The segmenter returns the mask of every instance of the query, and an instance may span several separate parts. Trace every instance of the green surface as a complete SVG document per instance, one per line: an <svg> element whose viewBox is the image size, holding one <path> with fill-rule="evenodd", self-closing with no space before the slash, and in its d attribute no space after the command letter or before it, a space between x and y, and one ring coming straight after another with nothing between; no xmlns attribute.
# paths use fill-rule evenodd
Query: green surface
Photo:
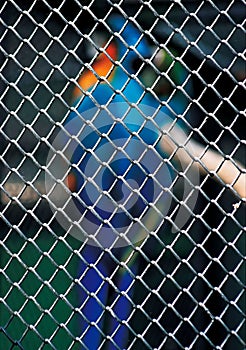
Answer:
<svg viewBox="0 0 246 350"><path fill-rule="evenodd" d="M42 350L55 348L60 350L69 348L78 334L78 324L74 310L77 304L76 293L72 279L76 277L76 271L78 264L78 259L72 249L78 249L81 243L69 236L66 240L71 249L63 241L44 230L32 241L26 241L16 233L11 233L4 243L6 248L0 247L0 258L2 273L0 279L0 296L2 300L0 307L0 348L5 350L22 348L26 350L34 350L42 346ZM80 349L79 344L73 343L73 349ZM49 339L53 346L45 343L45 339Z"/></svg>

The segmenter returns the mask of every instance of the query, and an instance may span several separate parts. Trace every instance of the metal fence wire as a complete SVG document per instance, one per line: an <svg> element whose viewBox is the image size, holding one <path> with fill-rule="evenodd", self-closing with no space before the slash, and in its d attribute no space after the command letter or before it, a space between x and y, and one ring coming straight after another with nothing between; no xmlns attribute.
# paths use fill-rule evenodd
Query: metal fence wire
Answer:
<svg viewBox="0 0 246 350"><path fill-rule="evenodd" d="M104 349L202 349L245 350L245 199L246 195L245 172L245 100L244 91L245 69L245 1L185 0L156 1L38 0L31 1L3 0L0 4L0 199L0 349L87 349L91 350Z"/></svg>

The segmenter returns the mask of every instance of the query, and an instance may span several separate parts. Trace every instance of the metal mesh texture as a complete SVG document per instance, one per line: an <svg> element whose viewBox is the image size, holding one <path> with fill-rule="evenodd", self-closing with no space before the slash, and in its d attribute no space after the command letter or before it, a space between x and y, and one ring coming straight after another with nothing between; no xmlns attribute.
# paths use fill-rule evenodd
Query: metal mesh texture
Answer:
<svg viewBox="0 0 246 350"><path fill-rule="evenodd" d="M121 96L127 106L139 107L145 95L150 95L155 109L169 114L173 124L185 131L186 141L193 140L201 145L204 153L210 148L225 161L230 161L240 174L245 174L245 99L244 95L245 1L119 1L37 0L33 1L7 0L0 3L0 91L0 189L1 193L0 214L0 349L167 349L226 349L245 350L245 202L234 188L235 180L228 183L219 175L221 164L213 171L203 164L203 158L191 155L189 164L183 167L182 156L174 160L180 146L177 139L174 150L162 157L156 152L161 165L167 164L172 175L170 184L163 184L155 171L151 175L154 186L160 185L161 193L168 193L170 199L168 211L164 214L152 203L148 204L156 209L145 222L141 212L135 219L134 212L127 213L127 201L119 206L112 186L104 189L97 185L98 203L104 195L127 215L131 226L134 219L146 233L143 239L120 248L100 247L88 247L87 239L79 239L59 223L58 215L66 205L59 207L47 193L45 186L48 154L53 148L56 135L65 130L66 122L73 112L79 118L79 108L87 101L93 101L98 111L102 105L107 109L110 104L101 103L94 94L100 84L111 90L111 97ZM136 28L151 50L148 57L141 52L137 44L130 44L120 31L113 30L108 19L114 15L119 15ZM88 125L116 149L132 160L127 147L130 137L119 149L111 139L110 130L102 134L97 125L96 112ZM141 145L143 152L157 148L156 140L149 148L141 133L150 117L144 114L138 129L130 132ZM116 39L125 49L125 55L113 58L104 49ZM102 53L112 65L106 76L96 72L95 64ZM95 77L94 88L86 90L78 84L80 77L88 71ZM124 72L125 81L122 87L115 86L111 73L117 68ZM143 92L137 100L130 99L135 91L126 92L131 81L135 81ZM125 69L124 60L130 51L136 54L131 73ZM156 57L160 50L170 57L169 68L163 68ZM194 184L188 173L193 163L198 163L199 181ZM84 219L86 212L95 212L95 206L82 202ZM188 219L181 225L176 219L181 207L181 217ZM81 99L73 104L75 87L79 92ZM106 165L95 157L99 171ZM72 190L63 177L62 189ZM135 192L130 182L129 198L140 191ZM127 185L127 171L119 177ZM184 181L189 182L189 193L184 192ZM181 82L175 67L185 74ZM175 99L181 103L181 110L175 110ZM86 178L87 184L96 179L92 174ZM118 233L118 226L111 223L109 227ZM70 130L65 141L75 138ZM156 129L162 134L162 126L157 121ZM120 125L129 131L123 117ZM140 156L132 162L139 163L145 159ZM112 112L112 125L118 122ZM157 218L158 223L147 225ZM91 146L90 155L96 150ZM106 168L111 169L108 161Z"/></svg>

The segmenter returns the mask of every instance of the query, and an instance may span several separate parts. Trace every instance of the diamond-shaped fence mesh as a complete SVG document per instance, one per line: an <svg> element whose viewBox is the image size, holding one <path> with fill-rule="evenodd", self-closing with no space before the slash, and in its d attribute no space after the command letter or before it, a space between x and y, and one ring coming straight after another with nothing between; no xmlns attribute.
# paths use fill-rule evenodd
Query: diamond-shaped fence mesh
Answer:
<svg viewBox="0 0 246 350"><path fill-rule="evenodd" d="M0 349L90 349L194 349L201 350L214 349L245 350L245 245L245 99L244 95L245 65L245 1L149 1L7 0L0 3L0 232Z"/></svg>

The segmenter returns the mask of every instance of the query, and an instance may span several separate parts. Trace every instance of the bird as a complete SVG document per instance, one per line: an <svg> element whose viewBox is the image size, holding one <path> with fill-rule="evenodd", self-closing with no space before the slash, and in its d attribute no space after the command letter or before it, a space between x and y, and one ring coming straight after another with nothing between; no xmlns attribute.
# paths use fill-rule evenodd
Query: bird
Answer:
<svg viewBox="0 0 246 350"><path fill-rule="evenodd" d="M83 348L91 350L98 349L107 338L107 349L126 349L130 331L127 323L134 305L131 299L138 265L132 242L111 248L120 228L131 226L131 222L140 222L142 213L149 210L149 203L153 202L156 183L148 172L148 167L154 165L147 159L142 165L138 158L151 145L164 160L167 155L173 154L174 159L181 160L188 167L198 156L204 158L202 147L194 141L187 141L187 135L184 131L182 121L177 117L185 112L190 102L189 98L191 86L187 82L188 72L162 49L154 62L160 70L167 69L166 79L169 83L161 84L155 89L147 89L149 82L140 81L135 73L134 66L135 60L151 57L152 53L148 42L134 22L115 14L108 23L111 37L102 48L95 62L86 70L81 75L74 91L74 106L66 121L65 127L70 135L76 135L76 146L71 159L72 168L66 179L68 189L75 194L74 203L81 213L83 221L88 223L89 236L85 231L85 243L95 227L97 228L89 244L84 244L80 252L81 262L78 270L80 314L80 329ZM165 165L162 188L170 188L176 175L169 162L163 162L159 163ZM148 215L149 229L154 231L159 227L161 216ZM131 182L137 181L140 191L132 191ZM112 231L105 241L105 234L100 235L101 228L106 228L104 232ZM176 81L171 82L167 76L173 72ZM102 188L98 189L97 175L100 179ZM200 168L206 169L207 160L204 165L199 163ZM161 201L169 203L169 199L164 196ZM140 241L146 237L141 235L136 240ZM174 69L163 68L163 63ZM174 84L174 93L168 90ZM183 87L183 92L176 88L178 85ZM98 158L97 152L103 157L103 161ZM114 152L122 154L117 159ZM121 210L128 204L129 210ZM131 158L137 152L133 163ZM162 130L169 131L161 135ZM87 192L92 191L91 198ZM161 97L162 104L156 93ZM153 156L158 157L153 150ZM211 159L216 158L213 153ZM108 205L111 210L107 210Z"/></svg>
<svg viewBox="0 0 246 350"><path fill-rule="evenodd" d="M95 62L90 69L83 72L74 91L75 109L70 113L65 126L69 133L78 136L82 144L76 147L71 162L76 165L69 174L67 178L67 184L72 193L79 193L74 202L87 221L91 221L99 227L111 228L117 230L122 226L126 227L131 226L131 221L141 216L153 192L154 185L151 177L146 181L145 166L141 167L132 163L130 157L135 152L142 153L144 141L154 145L158 137L154 127L150 127L149 135L140 128L146 119L135 105L141 100L150 105L143 85L131 76L134 72L134 60L149 56L150 50L148 43L135 25L121 16L113 16L109 23L114 38L107 43ZM111 253L104 250L99 246L91 244L85 244L81 251L81 263L78 270L79 286L79 300L81 307L81 339L84 348L92 350L99 348L104 338L109 337L107 349L126 349L129 336L129 329L125 322L129 318L133 307L131 299L133 291L134 278L137 272L137 261L127 266L121 265L123 256L125 261L133 250L132 246L122 246L111 249ZM128 212L123 212L116 207L116 212L113 216L103 205L99 208L100 201L95 184L85 186L84 174L93 155L93 148L95 144L100 148L106 147L107 152L114 152L114 144L116 140L123 149L120 156L110 163L110 167L105 167L103 181L104 190L109 193L113 202L117 203L127 201L129 208ZM142 181L139 198L131 198L131 191L124 180L131 181ZM95 193L93 197L97 205L86 195L89 190ZM92 211L88 211L84 201L92 207ZM138 133L142 135L143 141L133 134ZM97 130L93 130L89 121L92 121ZM93 166L93 172L97 171L99 164ZM109 221L111 216L110 226L104 223L105 219ZM104 245L109 242L99 241ZM89 130L87 136L86 126ZM91 151L86 153L85 149Z"/></svg>

